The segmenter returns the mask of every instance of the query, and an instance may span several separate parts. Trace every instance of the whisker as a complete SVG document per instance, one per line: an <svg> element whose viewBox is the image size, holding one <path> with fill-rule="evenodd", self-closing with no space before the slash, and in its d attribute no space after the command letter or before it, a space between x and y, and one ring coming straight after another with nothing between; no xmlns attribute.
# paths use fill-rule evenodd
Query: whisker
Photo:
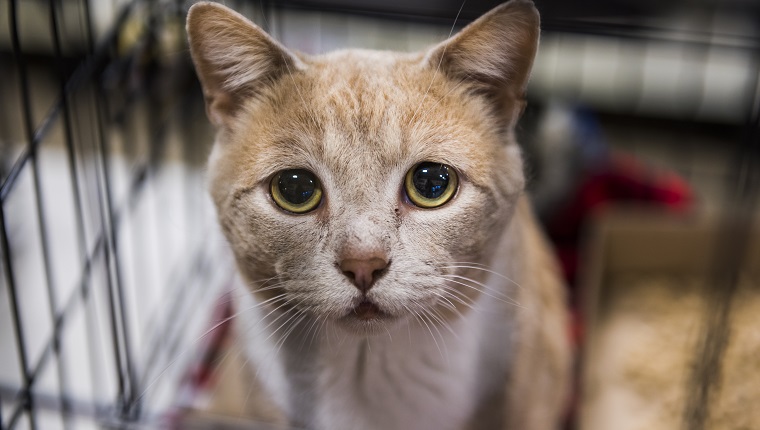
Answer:
<svg viewBox="0 0 760 430"><path fill-rule="evenodd" d="M284 53L280 52L281 59L285 65L288 72L288 75L300 99L301 99L302 105L313 122L314 126L315 125L319 124L312 112L312 110L308 108L308 106L302 94L300 87L296 83L291 69L289 63L285 57ZM266 14L263 8L263 2L262 4L261 9L263 20L267 27L269 26Z"/></svg>
<svg viewBox="0 0 760 430"><path fill-rule="evenodd" d="M383 327L388 335L390 342L393 342L393 339L390 330L386 327L388 326L383 325Z"/></svg>
<svg viewBox="0 0 760 430"><path fill-rule="evenodd" d="M303 311L298 311L294 316L300 315L298 319L294 323L290 324L290 326L283 335L276 345L276 350L274 354L276 356L278 356L280 350L283 346L287 339L304 319L308 317L307 312Z"/></svg>
<svg viewBox="0 0 760 430"><path fill-rule="evenodd" d="M429 93L430 89L431 89L435 79L435 77L438 73L442 64L444 56L449 45L445 45L442 53L440 57L434 73L423 97L409 122L410 126L414 121L418 113ZM455 18L449 33L447 39L450 38L454 31L456 24L465 4L466 4L466 0L463 1Z"/></svg>
<svg viewBox="0 0 760 430"><path fill-rule="evenodd" d="M258 334L265 332L267 328L268 328L274 324L279 320L289 314L291 313L287 311L279 315L263 328L259 330ZM290 316L279 326L267 336L264 340L265 342L270 338L286 323L294 317ZM282 305L277 308L273 309L267 316L281 308L286 305L293 302L293 299L287 299ZM260 320L265 322L266 316ZM300 310L296 312L296 314L301 311Z"/></svg>
<svg viewBox="0 0 760 430"><path fill-rule="evenodd" d="M259 292L258 293L272 290L280 287L288 282L289 281L283 281L264 287L260 287L252 291L257 292Z"/></svg>
<svg viewBox="0 0 760 430"><path fill-rule="evenodd" d="M218 322L195 339L189 343L187 347L173 358L150 383L146 385L145 389L141 392L137 399L138 400L142 399L147 393L176 362L187 353L189 353L198 342L210 334L214 331L233 319L237 316L250 311L262 305L262 303L258 303L254 305L234 313Z"/></svg>
<svg viewBox="0 0 760 430"><path fill-rule="evenodd" d="M442 96L431 106L425 111L421 114L420 118L423 118L437 106L450 94L460 87L463 83L467 82L472 75L468 73L464 78L458 81L456 85L455 85L448 91ZM415 110L415 115L417 113ZM414 115L413 118L414 120Z"/></svg>
<svg viewBox="0 0 760 430"><path fill-rule="evenodd" d="M499 277L512 283L516 286L522 289L524 287L512 279L500 273L487 268L487 266L479 263L466 263L452 263L452 265L440 266L440 268L466 268L475 270L479 270ZM486 267L477 267L479 266L484 266Z"/></svg>
<svg viewBox="0 0 760 430"><path fill-rule="evenodd" d="M238 412L239 419L242 420L245 415L244 410L252 393L255 384L247 384L248 386L247 392L244 401L240 405ZM242 373L244 368L249 365L250 359L247 354L243 353L244 358L243 363L239 369L237 373Z"/></svg>
<svg viewBox="0 0 760 430"><path fill-rule="evenodd" d="M306 340L308 338L311 336L312 341L310 341L309 346L311 346L315 334L318 329L319 317L313 317L311 323L307 329L302 335L302 339L299 347L299 351L302 351ZM312 334L312 330L314 330L314 334Z"/></svg>
<svg viewBox="0 0 760 430"><path fill-rule="evenodd" d="M460 339L459 338L458 334L452 329L450 325L445 322L444 319L435 309L431 308L431 309L426 310L426 312L430 318L434 320L439 324L436 324L445 327L456 339ZM436 328L439 333L439 337L441 335L440 331ZM445 345L442 335L441 337Z"/></svg>
<svg viewBox="0 0 760 430"><path fill-rule="evenodd" d="M443 352L440 347L430 326L424 319L420 313L414 310L412 310L413 314L416 318L419 321L425 326L430 334L432 339L442 358L444 358L444 356Z"/></svg>
<svg viewBox="0 0 760 430"><path fill-rule="evenodd" d="M456 307L449 298L453 298L458 301L464 306L466 306L473 310L476 310L472 305L465 302L452 294L450 291L445 290L440 293L436 294L441 302L443 307L448 310L455 313L458 317L463 317L463 314Z"/></svg>
<svg viewBox="0 0 760 430"><path fill-rule="evenodd" d="M445 342L443 337L437 327L433 322L433 321L429 319L427 312L422 312L421 316L430 333L433 340L442 358L448 362L449 362L449 357ZM441 341L444 345L445 355L442 351L431 329L431 325L435 329L441 339Z"/></svg>
<svg viewBox="0 0 760 430"><path fill-rule="evenodd" d="M468 284L464 282L453 279L447 279L447 281L475 290L482 294L504 303L510 304L519 307L523 308L520 304L507 296L506 295L504 299L491 294L484 290L479 289L472 285ZM478 282L467 278L456 275L452 277L462 278L471 282ZM448 278L448 275L441 276Z"/></svg>

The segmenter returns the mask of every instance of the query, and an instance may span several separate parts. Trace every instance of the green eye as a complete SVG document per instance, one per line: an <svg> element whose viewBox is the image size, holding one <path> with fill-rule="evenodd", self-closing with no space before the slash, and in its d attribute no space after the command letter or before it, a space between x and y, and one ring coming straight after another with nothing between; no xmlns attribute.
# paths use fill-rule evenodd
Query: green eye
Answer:
<svg viewBox="0 0 760 430"><path fill-rule="evenodd" d="M405 186L406 192L411 202L417 206L424 208L434 208L442 205L451 199L457 190L458 183L458 179L454 169L444 164L429 162L423 162L412 168L407 174L405 180Z"/></svg>
<svg viewBox="0 0 760 430"><path fill-rule="evenodd" d="M293 213L300 214L308 212L316 208L320 203L322 196L322 191L321 186L315 175L307 170L298 169L280 171L272 180L270 186L271 195L276 204L283 209Z"/></svg>

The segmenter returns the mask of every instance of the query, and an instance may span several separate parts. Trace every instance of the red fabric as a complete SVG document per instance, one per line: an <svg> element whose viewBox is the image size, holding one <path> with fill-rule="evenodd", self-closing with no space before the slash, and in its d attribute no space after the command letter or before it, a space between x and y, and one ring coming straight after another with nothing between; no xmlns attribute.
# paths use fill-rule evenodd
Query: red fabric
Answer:
<svg viewBox="0 0 760 430"><path fill-rule="evenodd" d="M579 240L584 224L605 209L609 204L625 202L655 205L676 212L686 212L692 207L693 195L689 184L675 173L655 170L647 167L631 156L617 155L612 157L609 162L596 168L581 179L575 193L567 201L550 219L547 225L547 232L554 243L567 281L571 286L575 284L578 268L581 264L579 252Z"/></svg>

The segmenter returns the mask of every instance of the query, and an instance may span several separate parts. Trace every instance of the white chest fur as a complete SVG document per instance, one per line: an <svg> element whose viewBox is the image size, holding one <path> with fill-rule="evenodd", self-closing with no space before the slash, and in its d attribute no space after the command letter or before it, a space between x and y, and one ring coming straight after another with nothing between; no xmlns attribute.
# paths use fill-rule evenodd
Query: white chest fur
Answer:
<svg viewBox="0 0 760 430"><path fill-rule="evenodd" d="M318 402L315 418L319 428L342 429L436 429L459 428L472 412L476 397L476 376L479 339L472 320L461 321L453 326L451 332L443 328L436 328L416 323L404 330L398 330L388 336L378 336L366 339L352 339L340 346L327 347L324 354L325 365L319 377L322 396Z"/></svg>
<svg viewBox="0 0 760 430"><path fill-rule="evenodd" d="M323 327L315 337L311 331L303 338L293 331L288 341L280 345L278 336L270 334L279 324L272 324L269 329L250 329L244 336L248 357L257 369L257 374L276 402L297 424L316 429L460 429L471 416L488 380L480 370L484 363L494 363L493 357L484 360L483 351L493 351L494 341L506 355L507 348L492 334L495 307L482 297L468 314L445 327L435 327L428 321L402 324L386 333L364 338L350 335L335 327ZM257 309L240 314L242 324L248 327L260 326L261 311ZM248 295L240 304L241 310L253 306L253 301ZM490 369L490 375L499 375L504 369ZM506 363L503 357L495 361Z"/></svg>

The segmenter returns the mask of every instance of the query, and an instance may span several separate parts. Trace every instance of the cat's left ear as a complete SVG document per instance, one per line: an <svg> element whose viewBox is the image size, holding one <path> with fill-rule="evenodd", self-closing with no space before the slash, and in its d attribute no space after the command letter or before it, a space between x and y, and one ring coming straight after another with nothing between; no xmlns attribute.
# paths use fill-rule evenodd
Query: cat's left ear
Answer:
<svg viewBox="0 0 760 430"><path fill-rule="evenodd" d="M498 6L467 26L454 36L430 50L425 58L429 67L440 70L451 79L470 83L475 92L486 97L493 105L497 114L508 122L508 126L512 127L519 117L525 104L524 97L534 58L537 50L540 31L540 23L539 14L531 0L512 0Z"/></svg>

